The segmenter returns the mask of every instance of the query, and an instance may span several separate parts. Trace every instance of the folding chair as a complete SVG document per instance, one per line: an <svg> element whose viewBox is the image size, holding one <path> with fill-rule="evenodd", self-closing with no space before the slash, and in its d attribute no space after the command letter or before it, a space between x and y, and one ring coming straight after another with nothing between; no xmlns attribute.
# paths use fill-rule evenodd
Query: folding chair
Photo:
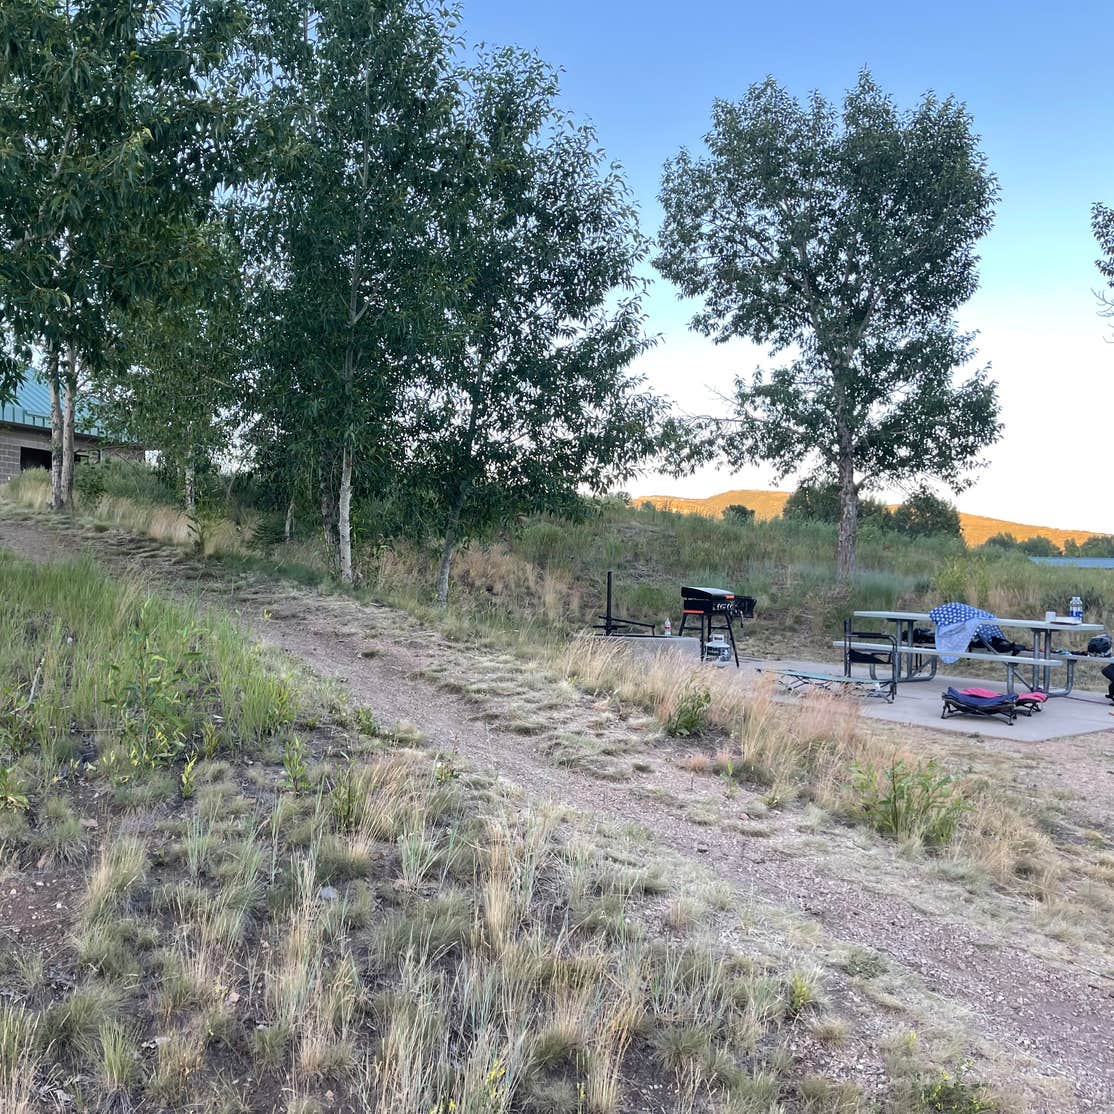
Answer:
<svg viewBox="0 0 1114 1114"><path fill-rule="evenodd" d="M996 694L992 696L978 696L965 693L951 687L942 694L943 705L941 718L946 719L956 715L967 715L988 717L1003 716L1012 727L1017 715L1017 698L1011 694Z"/></svg>
<svg viewBox="0 0 1114 1114"><path fill-rule="evenodd" d="M894 635L882 632L854 630L850 619L845 619L844 624L844 675L848 678L852 677L852 665L868 665L871 679L878 681L885 691L888 691L888 702L893 702L897 692L898 666L897 640ZM863 650L852 647L855 642L884 642L890 647L885 650ZM885 668L889 671L889 678L879 678L877 672L880 667Z"/></svg>

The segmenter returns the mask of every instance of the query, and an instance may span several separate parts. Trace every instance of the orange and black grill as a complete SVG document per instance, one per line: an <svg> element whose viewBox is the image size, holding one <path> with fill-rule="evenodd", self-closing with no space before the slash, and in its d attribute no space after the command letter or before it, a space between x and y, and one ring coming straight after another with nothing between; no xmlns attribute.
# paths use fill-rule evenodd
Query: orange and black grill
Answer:
<svg viewBox="0 0 1114 1114"><path fill-rule="evenodd" d="M725 589L690 586L682 586L682 620L678 635L682 636L690 619L700 622L700 658L704 661L707 651L707 644L715 632L725 632L732 649L737 668L739 661L733 627L733 619L753 618L757 600L748 596L739 596Z"/></svg>

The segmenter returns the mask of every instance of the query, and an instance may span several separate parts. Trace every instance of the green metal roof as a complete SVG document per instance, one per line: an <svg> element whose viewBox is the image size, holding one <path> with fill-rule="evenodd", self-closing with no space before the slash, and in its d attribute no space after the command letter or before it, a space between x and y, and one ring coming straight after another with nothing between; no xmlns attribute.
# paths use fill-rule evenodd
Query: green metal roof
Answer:
<svg viewBox="0 0 1114 1114"><path fill-rule="evenodd" d="M51 427L51 412L49 387L38 379L35 372L28 371L12 400L0 406L0 423L11 424L42 429L49 432ZM75 416L75 432L87 436L98 437L103 435L103 431L90 419L87 411L79 404Z"/></svg>

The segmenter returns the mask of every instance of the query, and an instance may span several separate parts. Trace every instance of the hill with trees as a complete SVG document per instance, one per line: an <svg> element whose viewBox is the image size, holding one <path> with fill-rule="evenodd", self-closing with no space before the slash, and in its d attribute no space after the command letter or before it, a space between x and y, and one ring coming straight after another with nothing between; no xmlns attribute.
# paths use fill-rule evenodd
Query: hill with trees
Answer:
<svg viewBox="0 0 1114 1114"><path fill-rule="evenodd" d="M702 498L655 494L634 497L634 503L648 502L659 509L720 518L725 508L735 503L754 509L757 519L764 520L780 517L792 493L783 491L732 489L721 493ZM960 511L959 516L964 540L971 546L981 545L997 534L1009 533L1020 542L1037 536L1047 538L1062 550L1069 541L1082 546L1088 538L1097 536L1094 531L1025 524Z"/></svg>

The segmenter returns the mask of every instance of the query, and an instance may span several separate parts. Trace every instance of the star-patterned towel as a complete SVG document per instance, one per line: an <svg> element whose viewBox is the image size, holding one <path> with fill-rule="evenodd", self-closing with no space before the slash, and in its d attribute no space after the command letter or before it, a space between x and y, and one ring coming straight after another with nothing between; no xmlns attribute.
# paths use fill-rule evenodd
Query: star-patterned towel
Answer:
<svg viewBox="0 0 1114 1114"><path fill-rule="evenodd" d="M990 613L963 603L951 602L939 606L930 611L929 616L936 626L935 644L940 653L940 660L945 663L952 663L966 651L972 640L979 636L988 642L995 637L1005 638L1002 631L993 621L996 617Z"/></svg>

